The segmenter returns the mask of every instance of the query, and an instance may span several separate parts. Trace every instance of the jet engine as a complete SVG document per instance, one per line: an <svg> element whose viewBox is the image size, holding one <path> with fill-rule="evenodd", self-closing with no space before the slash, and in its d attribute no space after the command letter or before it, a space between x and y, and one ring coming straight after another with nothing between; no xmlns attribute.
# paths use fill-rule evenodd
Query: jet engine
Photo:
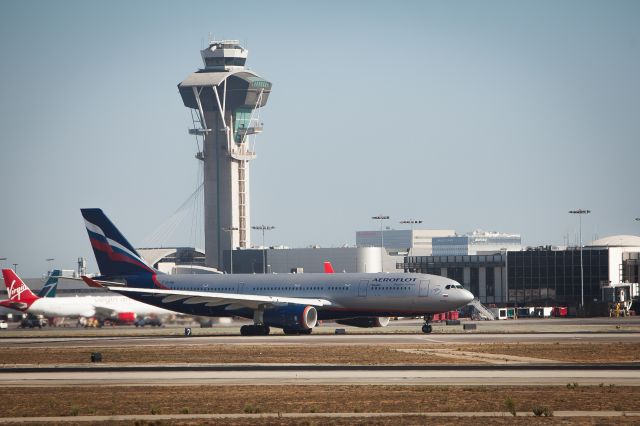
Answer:
<svg viewBox="0 0 640 426"><path fill-rule="evenodd" d="M360 318L344 319L335 321L339 324L364 328L380 327L384 327L388 325L389 321L389 317L362 317Z"/></svg>
<svg viewBox="0 0 640 426"><path fill-rule="evenodd" d="M288 306L276 307L265 310L263 314L263 322L265 326L271 326L291 330L308 330L314 328L317 322L317 311L313 306L293 305L286 305Z"/></svg>

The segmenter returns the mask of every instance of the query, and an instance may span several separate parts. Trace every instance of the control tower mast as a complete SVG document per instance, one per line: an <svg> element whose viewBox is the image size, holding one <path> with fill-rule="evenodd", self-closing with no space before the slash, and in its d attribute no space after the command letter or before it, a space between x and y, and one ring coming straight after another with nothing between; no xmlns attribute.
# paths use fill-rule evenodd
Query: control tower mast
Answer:
<svg viewBox="0 0 640 426"><path fill-rule="evenodd" d="M204 163L204 217L206 266L223 269L223 251L238 247L245 248L250 247L249 176L249 161L257 157L252 146L255 134L262 132L262 126L257 117L257 109L266 104L272 84L244 67L248 52L235 40L209 41L209 46L200 52L205 66L191 74L177 86L184 104L191 110L195 127L188 132L203 140L202 151L195 156Z"/></svg>

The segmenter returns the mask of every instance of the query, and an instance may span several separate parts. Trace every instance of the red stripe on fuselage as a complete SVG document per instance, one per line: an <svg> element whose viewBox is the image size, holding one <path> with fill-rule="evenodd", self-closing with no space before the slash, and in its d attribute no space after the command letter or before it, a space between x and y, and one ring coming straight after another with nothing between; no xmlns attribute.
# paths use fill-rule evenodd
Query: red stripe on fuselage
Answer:
<svg viewBox="0 0 640 426"><path fill-rule="evenodd" d="M152 275L152 280L155 285L159 288L169 290L170 288L158 281L156 273Z"/></svg>

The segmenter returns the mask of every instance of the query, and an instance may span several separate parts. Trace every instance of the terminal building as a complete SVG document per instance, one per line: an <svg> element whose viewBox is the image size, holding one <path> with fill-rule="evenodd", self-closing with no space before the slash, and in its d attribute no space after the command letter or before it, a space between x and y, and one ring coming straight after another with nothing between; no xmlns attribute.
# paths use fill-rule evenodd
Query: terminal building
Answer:
<svg viewBox="0 0 640 426"><path fill-rule="evenodd" d="M397 272L396 267L397 263L402 260L403 256L394 256L379 247L344 247L330 248L310 247L308 248L274 248L234 250L232 260L230 255L230 251L226 251L224 259L225 270L231 271L231 261L233 265L233 273L324 273L324 262L330 261L336 273L348 272L355 273Z"/></svg>
<svg viewBox="0 0 640 426"><path fill-rule="evenodd" d="M459 282L477 296L482 303L500 306L562 306L577 307L581 302L583 289L585 307L594 306L604 301L604 287L639 282L640 248L640 236L613 236L594 241L582 249L584 287L581 278L580 248L576 247L556 248L549 246L532 248L516 251L504 251L491 254L408 256L397 267L407 272L419 272L447 276Z"/></svg>

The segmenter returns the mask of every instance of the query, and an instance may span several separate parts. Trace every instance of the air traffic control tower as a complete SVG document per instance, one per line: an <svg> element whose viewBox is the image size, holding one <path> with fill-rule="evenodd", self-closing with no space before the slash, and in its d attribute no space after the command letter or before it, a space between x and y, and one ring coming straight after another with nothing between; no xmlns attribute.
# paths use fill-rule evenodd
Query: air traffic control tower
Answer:
<svg viewBox="0 0 640 426"><path fill-rule="evenodd" d="M202 142L202 151L195 156L204 163L204 206L206 266L223 269L223 251L239 247L250 248L249 161L256 158L253 146L256 134L261 132L262 126L258 118L258 109L266 104L272 84L244 67L248 52L236 40L210 41L209 46L201 51L204 68L192 73L177 86L185 106L191 109L194 126L188 131Z"/></svg>

